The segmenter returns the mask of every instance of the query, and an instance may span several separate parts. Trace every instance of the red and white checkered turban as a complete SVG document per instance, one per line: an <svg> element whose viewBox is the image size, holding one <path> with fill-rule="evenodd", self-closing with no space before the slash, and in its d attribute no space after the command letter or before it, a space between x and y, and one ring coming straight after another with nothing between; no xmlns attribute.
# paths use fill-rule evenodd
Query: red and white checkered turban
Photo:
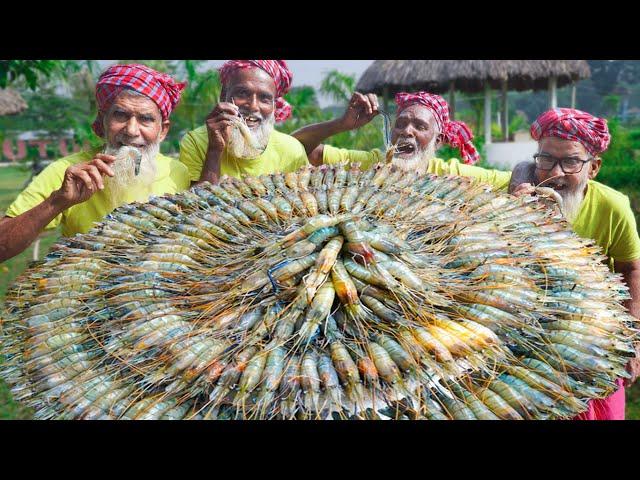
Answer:
<svg viewBox="0 0 640 480"><path fill-rule="evenodd" d="M603 152L608 148L611 138L607 125L607 120L600 118L579 110L567 108L555 108L540 115L533 123L530 130L532 138L538 140L543 137L551 136L580 142L591 155L597 155Z"/></svg>
<svg viewBox="0 0 640 480"><path fill-rule="evenodd" d="M179 101L182 90L186 87L186 82L177 83L173 78L166 74L158 72L144 65L136 64L115 65L108 68L100 77L96 85L96 98L98 106L98 116L92 126L95 133L101 137L104 135L102 120L102 116L122 90L131 89L146 96L155 102L161 113L163 120L166 120Z"/></svg>
<svg viewBox="0 0 640 480"><path fill-rule="evenodd" d="M290 105L284 100L283 95L289 91L293 77L292 73L284 60L229 60L219 69L221 81L223 85L227 84L230 74L237 69L258 67L268 73L274 80L276 88L276 93L275 110L274 114L276 122L283 122L291 116L292 109Z"/></svg>
<svg viewBox="0 0 640 480"><path fill-rule="evenodd" d="M472 142L473 135L467 125L459 121L451 121L449 115L449 108L447 103L441 96L421 91L414 93L399 92L395 97L396 104L398 105L398 113L411 105L418 104L425 106L431 110L441 133L443 142L459 149L464 163L469 164L475 164L479 159L479 155L475 147Z"/></svg>

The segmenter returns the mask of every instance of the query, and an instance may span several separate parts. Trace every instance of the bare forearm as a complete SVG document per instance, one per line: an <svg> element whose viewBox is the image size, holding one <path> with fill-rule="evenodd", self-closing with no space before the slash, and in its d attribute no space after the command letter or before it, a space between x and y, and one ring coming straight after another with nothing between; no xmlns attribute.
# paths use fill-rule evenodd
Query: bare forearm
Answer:
<svg viewBox="0 0 640 480"><path fill-rule="evenodd" d="M635 270L627 272L622 272L625 283L628 285L631 299L624 302L624 306L628 309L630 314L639 319L640 319L640 270Z"/></svg>
<svg viewBox="0 0 640 480"><path fill-rule="evenodd" d="M26 249L38 236L47 225L58 215L65 209L55 193L44 201L30 210L14 218L6 217L0 219L0 263L17 255Z"/></svg>
<svg viewBox="0 0 640 480"><path fill-rule="evenodd" d="M305 148L307 155L309 155L326 139L332 136L349 130L342 119L335 119L330 121L313 124L301 128L292 133L292 136L301 142Z"/></svg>
<svg viewBox="0 0 640 480"><path fill-rule="evenodd" d="M207 151L203 168L200 179L197 183L205 182L209 182L213 184L217 184L219 180L221 167L221 162L222 152L218 150L213 150L211 149Z"/></svg>
<svg viewBox="0 0 640 480"><path fill-rule="evenodd" d="M522 162L516 165L512 171L512 175L509 186L509 193L512 193L515 189L517 187L522 184L527 183L535 185L535 163L526 161L528 162Z"/></svg>

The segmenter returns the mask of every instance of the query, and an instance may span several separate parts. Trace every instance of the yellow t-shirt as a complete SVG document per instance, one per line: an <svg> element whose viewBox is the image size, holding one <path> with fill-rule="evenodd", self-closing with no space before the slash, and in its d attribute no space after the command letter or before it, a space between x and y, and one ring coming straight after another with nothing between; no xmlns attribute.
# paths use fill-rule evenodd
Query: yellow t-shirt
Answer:
<svg viewBox="0 0 640 480"><path fill-rule="evenodd" d="M624 262L640 259L640 239L637 231L635 218L631 208L629 198L625 195L605 185L595 181L589 181L586 194L576 218L572 226L575 233L584 238L589 238L595 240L609 258L609 266L613 267L613 260Z"/></svg>
<svg viewBox="0 0 640 480"><path fill-rule="evenodd" d="M450 175L466 176L475 178L482 182L490 184L501 190L507 190L511 176L511 172L487 169L464 164L455 159L451 159L447 162L438 158L433 158L429 160L429 164L427 169L428 173L439 175ZM381 150L377 149L370 151L362 151L337 148L329 145L324 145L323 156L323 163L328 164L333 164L343 162L359 162L361 170L367 169L378 162L386 162L385 157Z"/></svg>
<svg viewBox="0 0 640 480"><path fill-rule="evenodd" d="M253 159L239 159L229 155L225 148L221 161L221 175L227 175L239 178L243 175L255 176L280 172L285 173L292 172L309 163L304 147L298 140L289 135L273 130L265 151L259 156ZM179 160L188 168L191 181L199 181L205 160L208 143L208 135L206 126L202 126L186 134L180 142L180 155Z"/></svg>
<svg viewBox="0 0 640 480"><path fill-rule="evenodd" d="M6 216L15 217L33 208L45 200L55 191L61 187L66 169L75 164L90 161L101 148L78 152L53 162L44 169L19 195L6 212ZM62 224L62 235L67 236L72 236L78 233L85 233L92 228L94 222L99 222L112 211L107 200L106 194L102 191L98 191L85 202L75 205L64 211L48 224L46 229L53 229ZM157 170L156 179L152 186L152 195L160 195L180 192L189 188L190 184L187 168L176 160L158 153L156 158Z"/></svg>

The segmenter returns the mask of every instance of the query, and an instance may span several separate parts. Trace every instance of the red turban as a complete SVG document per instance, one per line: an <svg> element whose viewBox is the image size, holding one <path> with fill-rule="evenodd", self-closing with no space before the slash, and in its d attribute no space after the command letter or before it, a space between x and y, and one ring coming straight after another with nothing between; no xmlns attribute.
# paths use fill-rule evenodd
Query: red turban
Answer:
<svg viewBox="0 0 640 480"><path fill-rule="evenodd" d="M274 117L277 122L282 122L291 116L291 106L281 97L289 91L293 77L292 73L288 68L285 60L231 60L226 62L219 70L222 85L226 85L230 74L237 69L258 67L265 71L273 78L276 88L276 97Z"/></svg>
<svg viewBox="0 0 640 480"><path fill-rule="evenodd" d="M463 122L450 120L448 103L441 96L424 92L410 93L402 92L395 95L395 100L398 107L398 113L411 105L418 104L422 105L430 109L434 116L444 142L460 150L463 161L467 164L473 164L478 161L479 155L472 142L473 135L469 128Z"/></svg>
<svg viewBox="0 0 640 480"><path fill-rule="evenodd" d="M611 138L607 125L607 120L596 117L588 113L579 110L567 108L557 108L548 111L539 116L532 125L530 131L532 138L537 141L541 138L551 136L580 142L593 157L607 150Z"/></svg>
<svg viewBox="0 0 640 480"><path fill-rule="evenodd" d="M135 64L115 65L108 68L100 77L96 85L96 96L99 112L98 117L92 126L96 134L102 137L104 133L101 118L101 114L110 107L114 100L123 89L131 89L146 96L155 102L161 113L163 120L166 120L179 101L181 92L186 86L186 82L177 83L169 75L158 72L144 65Z"/></svg>

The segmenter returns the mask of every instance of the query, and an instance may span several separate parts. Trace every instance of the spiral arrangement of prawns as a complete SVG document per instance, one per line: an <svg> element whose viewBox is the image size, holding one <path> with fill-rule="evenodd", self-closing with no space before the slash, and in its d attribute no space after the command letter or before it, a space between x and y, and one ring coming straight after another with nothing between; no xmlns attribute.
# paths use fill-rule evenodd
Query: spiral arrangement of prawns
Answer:
<svg viewBox="0 0 640 480"><path fill-rule="evenodd" d="M302 169L298 172L223 180L220 185L202 184L182 193L119 207L88 233L59 241L44 261L30 267L11 287L3 327L1 377L10 384L15 398L34 408L36 419L336 419L359 418L462 419L530 419L569 418L585 410L588 399L604 398L616 389L615 379L627 376L624 366L634 353L635 320L620 305L629 295L619 276L609 272L597 247L573 234L557 210L533 197L515 198L464 178L405 173L386 164L361 172L357 165Z"/></svg>

